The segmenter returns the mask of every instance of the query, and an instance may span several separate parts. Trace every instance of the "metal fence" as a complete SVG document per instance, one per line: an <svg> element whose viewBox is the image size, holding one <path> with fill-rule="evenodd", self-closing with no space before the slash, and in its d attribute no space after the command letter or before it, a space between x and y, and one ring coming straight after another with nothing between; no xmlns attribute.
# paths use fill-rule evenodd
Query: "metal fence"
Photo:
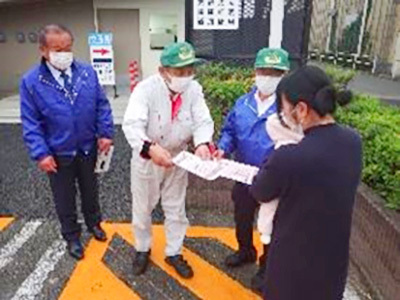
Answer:
<svg viewBox="0 0 400 300"><path fill-rule="evenodd" d="M269 42L271 11L271 0L242 0L240 6L239 30L197 30L193 29L193 0L186 0L186 39L194 45L199 56L209 60L230 61L236 62L242 64L250 64L254 62L255 55L260 48L267 47ZM290 53L291 59L294 64L301 64L305 62L307 57L309 30L309 26L311 18L311 0L287 0L285 3L285 13L283 25L283 36L282 47L286 49Z"/></svg>

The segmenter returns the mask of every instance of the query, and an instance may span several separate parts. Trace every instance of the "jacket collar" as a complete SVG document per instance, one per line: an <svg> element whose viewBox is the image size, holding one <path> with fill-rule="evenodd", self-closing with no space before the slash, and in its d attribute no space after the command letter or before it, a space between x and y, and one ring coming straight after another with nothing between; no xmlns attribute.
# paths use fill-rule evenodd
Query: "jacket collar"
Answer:
<svg viewBox="0 0 400 300"><path fill-rule="evenodd" d="M72 79L72 68L70 67L62 72L51 65L50 62L46 61L46 65L48 68L50 72L56 80L58 83L58 81L61 76L63 72L67 75Z"/></svg>
<svg viewBox="0 0 400 300"><path fill-rule="evenodd" d="M257 102L255 98L257 90L256 86L255 88L254 86L251 91L248 93L246 98L244 102L247 107L258 117ZM270 115L273 113L275 113L277 109L277 107L276 100L267 111L258 118L265 119Z"/></svg>
<svg viewBox="0 0 400 300"><path fill-rule="evenodd" d="M253 112L257 115L257 104L255 98L255 94L257 90L256 87L253 87L252 89L247 95L244 102L247 107Z"/></svg>
<svg viewBox="0 0 400 300"><path fill-rule="evenodd" d="M68 96L72 103L78 96L81 89L83 85L85 85L87 80L89 76L87 71L76 61L74 60L71 66L72 76L73 94ZM65 88L60 85L55 79L46 63L46 59L42 58L39 68L39 81L54 88L63 93L67 95Z"/></svg>

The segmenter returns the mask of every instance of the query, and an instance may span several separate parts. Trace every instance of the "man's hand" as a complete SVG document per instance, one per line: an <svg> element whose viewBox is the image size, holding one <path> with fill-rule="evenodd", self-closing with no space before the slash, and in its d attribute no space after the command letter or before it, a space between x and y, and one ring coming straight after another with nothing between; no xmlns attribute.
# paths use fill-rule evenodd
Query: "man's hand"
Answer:
<svg viewBox="0 0 400 300"><path fill-rule="evenodd" d="M57 165L53 157L52 156L48 156L42 159L38 162L38 166L40 169L41 170L48 173L57 173Z"/></svg>
<svg viewBox="0 0 400 300"><path fill-rule="evenodd" d="M112 140L110 139L105 138L102 138L98 139L98 150L99 148L100 152L104 152L106 155L110 149L110 148L112 144Z"/></svg>
<svg viewBox="0 0 400 300"><path fill-rule="evenodd" d="M150 149L148 153L154 163L159 166L163 167L168 168L173 166L172 157L170 153L159 145L158 144L154 144L150 146Z"/></svg>
<svg viewBox="0 0 400 300"><path fill-rule="evenodd" d="M195 155L199 157L204 160L209 160L211 159L211 155L210 150L208 146L209 145L204 144L199 146L198 146L195 151Z"/></svg>
<svg viewBox="0 0 400 300"><path fill-rule="evenodd" d="M223 150L219 149L217 149L213 154L213 158L217 159L218 160L222 159L224 156L225 152Z"/></svg>

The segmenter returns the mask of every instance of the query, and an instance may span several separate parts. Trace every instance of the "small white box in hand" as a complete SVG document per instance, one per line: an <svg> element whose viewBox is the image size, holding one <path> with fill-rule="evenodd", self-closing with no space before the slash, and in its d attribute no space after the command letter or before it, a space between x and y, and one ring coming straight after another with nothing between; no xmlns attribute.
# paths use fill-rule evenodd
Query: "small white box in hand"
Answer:
<svg viewBox="0 0 400 300"><path fill-rule="evenodd" d="M107 153L98 151L98 155L95 169L95 173L103 173L108 171L110 167L112 155L113 155L114 147L113 145L112 145Z"/></svg>

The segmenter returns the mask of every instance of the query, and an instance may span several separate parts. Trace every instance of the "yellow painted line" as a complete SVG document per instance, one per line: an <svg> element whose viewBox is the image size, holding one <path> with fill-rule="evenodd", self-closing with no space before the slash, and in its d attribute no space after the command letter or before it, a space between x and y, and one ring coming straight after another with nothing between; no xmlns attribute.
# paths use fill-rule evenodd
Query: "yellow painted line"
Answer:
<svg viewBox="0 0 400 300"><path fill-rule="evenodd" d="M0 217L0 231L4 230L7 227L16 219L13 217Z"/></svg>
<svg viewBox="0 0 400 300"><path fill-rule="evenodd" d="M91 239L88 246L85 250L85 258L77 263L77 265L65 287L59 299L64 300L116 300L135 300L141 298L135 293L112 273L104 264L101 260L107 249L112 236L115 232L114 225L105 223L103 227L110 239L104 243Z"/></svg>
<svg viewBox="0 0 400 300"><path fill-rule="evenodd" d="M112 236L116 233L123 237L128 243L133 244L134 240L131 229L131 225L126 223L104 223L103 227L107 234L109 239L106 243L102 243L95 240L91 239L85 251L85 258L77 263L77 265L65 287L59 299L64 300L114 300L117 294L118 300L133 300L140 299L140 297L112 273L101 260L107 249ZM190 279L184 279L180 277L173 268L164 262L165 256L164 252L165 244L165 238L164 227L160 225L153 225L153 245L152 249L151 260L165 272L191 291L200 298L214 300L212 299L220 300L222 295L224 299L260 299L257 295L237 282L193 252L185 248L183 250L183 255L193 268L194 272L194 277ZM187 237L205 237L214 238L233 248L237 247L233 228L214 228L197 226L188 228ZM257 246L261 245L256 234L255 238Z"/></svg>
<svg viewBox="0 0 400 300"><path fill-rule="evenodd" d="M164 259L165 237L163 226L155 225L153 228L153 244L151 256L151 260L169 275L175 279L181 284L190 290L201 299L207 299L211 300L215 299L220 300L222 294L224 299L261 299L250 290L245 288L238 282L234 280L204 260L199 256L187 249L183 248L183 255L192 267L194 271L194 277L190 279L184 279L180 277L172 267L165 263ZM117 231L121 236L130 243L133 243L133 238L129 227ZM207 233L208 227L196 228L191 227L188 231L188 236L192 236L193 232L197 232L202 231L204 237L210 237ZM226 235L230 235L225 228L219 228L222 232L221 238ZM212 231L213 235L217 235L217 229Z"/></svg>

